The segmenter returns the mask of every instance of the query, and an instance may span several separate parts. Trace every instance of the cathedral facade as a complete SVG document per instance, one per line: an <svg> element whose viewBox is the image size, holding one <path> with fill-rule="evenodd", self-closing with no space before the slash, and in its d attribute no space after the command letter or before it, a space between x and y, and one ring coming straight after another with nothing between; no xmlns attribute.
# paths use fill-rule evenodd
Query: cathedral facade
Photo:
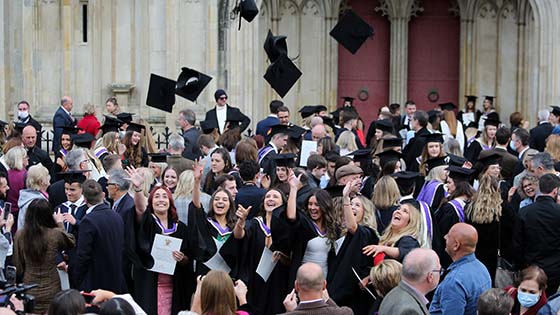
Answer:
<svg viewBox="0 0 560 315"><path fill-rule="evenodd" d="M262 46L269 30L276 35L287 35L288 55L304 74L283 100L292 110L292 119L297 122L297 109L303 105L324 104L332 109L341 104L340 96L356 97L355 104L366 122L376 118L380 106L414 100L420 109L430 109L448 100L464 107L464 95L496 96L495 104L504 121L513 111L521 111L534 125L537 109L560 103L560 9L560 1L554 0L257 0L260 14L250 23L242 21L232 12L238 0L2 0L0 4L0 98L0 110L6 119L12 119L17 102L24 99L30 103L32 116L48 126L62 96L69 95L74 98L74 113L79 116L85 103L97 104L99 118L105 111L104 106L106 98L116 95L123 110L139 114L157 127L174 126L177 111L191 107L202 120L204 112L214 106L213 91L220 87L228 92L230 105L239 107L253 120L252 124L268 114L268 102L279 97L262 77L269 63ZM176 80L182 67L189 67L210 75L213 79L194 104L178 96L173 115L145 106L150 72ZM350 8L375 28L375 34L353 55L341 46L329 34L341 15Z"/></svg>

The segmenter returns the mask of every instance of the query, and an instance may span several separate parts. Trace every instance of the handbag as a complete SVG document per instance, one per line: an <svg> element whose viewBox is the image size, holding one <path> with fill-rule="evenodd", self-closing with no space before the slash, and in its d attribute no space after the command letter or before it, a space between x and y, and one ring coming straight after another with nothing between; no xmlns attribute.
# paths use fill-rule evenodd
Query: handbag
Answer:
<svg viewBox="0 0 560 315"><path fill-rule="evenodd" d="M501 256L501 228L499 220L498 222L498 240L497 259L497 263L495 272L494 285L495 288L504 288L508 286L513 286L516 279L517 273L511 263Z"/></svg>

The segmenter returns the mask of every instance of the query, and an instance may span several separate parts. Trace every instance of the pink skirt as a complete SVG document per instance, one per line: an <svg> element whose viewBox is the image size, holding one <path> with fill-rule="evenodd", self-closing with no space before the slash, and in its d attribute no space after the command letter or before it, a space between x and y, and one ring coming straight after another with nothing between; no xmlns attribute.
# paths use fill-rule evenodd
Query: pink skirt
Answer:
<svg viewBox="0 0 560 315"><path fill-rule="evenodd" d="M158 274L157 299L157 305L158 315L171 315L172 302L173 286L173 277L169 275L163 274Z"/></svg>

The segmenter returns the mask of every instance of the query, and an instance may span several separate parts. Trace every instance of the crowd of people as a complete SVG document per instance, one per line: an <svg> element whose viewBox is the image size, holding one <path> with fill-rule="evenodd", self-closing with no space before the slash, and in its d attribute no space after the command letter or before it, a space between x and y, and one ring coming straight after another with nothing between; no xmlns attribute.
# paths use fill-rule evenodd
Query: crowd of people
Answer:
<svg viewBox="0 0 560 315"><path fill-rule="evenodd" d="M26 308L19 296L5 297L5 312L44 314L202 314L206 315L263 314L560 314L560 299L556 299L560 280L560 209L560 107L538 111L538 124L532 128L520 113L512 113L507 127L493 107L494 97L485 97L481 110L476 108L476 96L468 96L463 110L451 102L426 111L416 109L416 103L394 104L380 108L377 119L366 128L351 97L345 97L342 106L332 113L323 105L300 107L301 123L296 125L290 109L277 99L269 104L270 114L255 124L255 135L250 132L251 119L229 103L226 91L219 89L213 94L217 105L199 122L191 109L180 110L176 123L180 131L169 135L167 149L157 151L147 121L121 110L115 98L108 98L102 124L97 120L95 107L86 104L83 119L73 117L73 98L64 95L53 119L54 137L51 155L41 148L42 126L30 116L31 105L20 101L15 123L2 122L0 169L0 265L0 282L37 284L26 293L35 297L35 309ZM175 249L154 255L162 236L167 242L180 241ZM171 269L160 270L162 264L171 264ZM15 266L16 280L8 276Z"/></svg>

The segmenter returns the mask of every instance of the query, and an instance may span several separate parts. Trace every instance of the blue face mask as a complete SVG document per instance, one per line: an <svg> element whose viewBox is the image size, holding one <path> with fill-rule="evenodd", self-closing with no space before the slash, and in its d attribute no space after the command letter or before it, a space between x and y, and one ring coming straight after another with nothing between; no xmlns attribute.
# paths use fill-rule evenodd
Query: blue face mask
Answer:
<svg viewBox="0 0 560 315"><path fill-rule="evenodd" d="M513 141L510 141L509 145L512 150L515 151L516 151L516 148Z"/></svg>
<svg viewBox="0 0 560 315"><path fill-rule="evenodd" d="M520 304L524 307L529 308L536 304L540 298L539 294L534 294L522 292L518 291L517 296L517 298Z"/></svg>

